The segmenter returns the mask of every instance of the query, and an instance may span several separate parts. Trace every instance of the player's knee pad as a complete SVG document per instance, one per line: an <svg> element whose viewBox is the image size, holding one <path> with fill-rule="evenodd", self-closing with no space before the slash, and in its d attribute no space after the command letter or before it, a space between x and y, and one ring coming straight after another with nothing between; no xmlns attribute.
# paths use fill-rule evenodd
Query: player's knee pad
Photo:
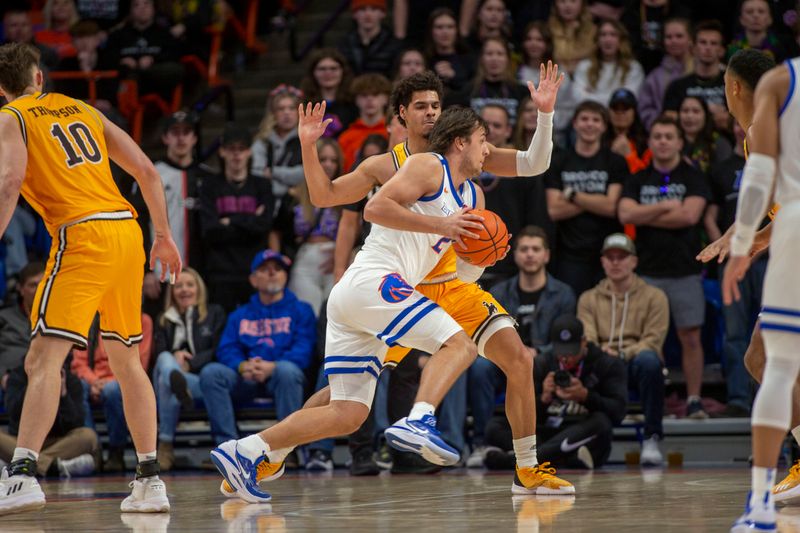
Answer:
<svg viewBox="0 0 800 533"><path fill-rule="evenodd" d="M791 416L791 400L792 390L797 376L800 371L800 358L792 349L792 344L798 341L797 335L773 331L764 331L764 338L767 350L767 357L761 386L753 408L752 421L752 426L767 426L785 430L789 428Z"/></svg>

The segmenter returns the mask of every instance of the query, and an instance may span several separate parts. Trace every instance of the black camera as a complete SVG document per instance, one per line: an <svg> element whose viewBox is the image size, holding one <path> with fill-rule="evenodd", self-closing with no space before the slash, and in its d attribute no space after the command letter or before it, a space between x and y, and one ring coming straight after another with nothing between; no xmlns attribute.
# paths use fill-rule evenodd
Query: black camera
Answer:
<svg viewBox="0 0 800 533"><path fill-rule="evenodd" d="M554 375L554 382L556 386L562 388L568 388L571 384L571 375L568 371L559 369L561 370L556 371Z"/></svg>

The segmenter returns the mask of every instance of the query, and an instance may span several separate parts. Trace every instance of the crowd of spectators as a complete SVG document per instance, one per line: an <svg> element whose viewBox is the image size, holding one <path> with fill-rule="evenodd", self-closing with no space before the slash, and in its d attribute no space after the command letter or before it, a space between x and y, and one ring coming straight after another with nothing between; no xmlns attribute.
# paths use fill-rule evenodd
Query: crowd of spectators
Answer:
<svg viewBox="0 0 800 533"><path fill-rule="evenodd" d="M265 113L256 133L230 122L220 137L217 165L198 160L199 116L184 110L170 115L160 124L164 157L155 164L164 183L170 224L187 268L173 287L160 285L157 271L144 279L145 340L140 347L142 365L152 373L159 411L159 454L163 469L174 466L176 429L183 411L205 408L215 443L238 437L236 410L262 397L272 398L278 420L291 414L325 378L320 372L327 296L369 230L361 219L362 204L323 209L313 206L305 184L298 130L298 103L324 100L330 125L317 147L321 164L331 180L405 140L405 131L388 106L393 82L429 69L444 82L443 106L472 106L488 124L487 140L497 146L526 150L537 126L537 112L525 83L538 83L540 63L554 60L565 75L555 108L554 149L549 170L542 176L515 180L485 172L474 179L486 196L487 208L499 213L514 236L513 253L486 272L483 282L516 320L522 340L534 356L541 459L584 468L600 467L609 457L612 426L622 420L628 398L641 403L644 416L642 464L662 463L665 339L673 328L686 390L685 416L701 420L709 415L702 398L707 293L722 270L699 263L694 257L732 224L745 153L744 134L726 109L724 74L727 60L738 50L756 49L777 62L800 54L800 9L793 1L741 0L734 13L723 0L556 0L544 2L481 1L351 0L352 30L335 46L310 52L303 77L264 89ZM98 83L96 107L123 124L117 100L121 80L136 79L140 90L167 98L185 76L181 55L199 52L206 27L217 23L237 1L49 0L3 5L1 42L27 42L39 48L45 72L116 69L121 76ZM128 439L119 391L101 341L94 335L87 350L75 350L65 371L59 417L46 445L42 474L72 476L101 466L92 413L103 410L109 435L104 469L122 470ZM0 245L5 308L0 311L0 393L13 423L25 385L19 371L28 340L27 321L50 241L38 216L22 200ZM490 361L479 358L456 385L441 407L442 431L471 466L514 467L506 418L494 415L504 389L504 376ZM376 474L378 464L394 461L396 471L428 471L433 467L382 449L378 436L413 395L428 355L414 352L380 381L374 416L351 439L354 474ZM758 306L766 259L758 258L744 283L745 300L721 310L727 328L719 355L727 382L727 416L749 416L752 388L742 360ZM332 444L312 444L310 457L298 458L312 469L332 468ZM121 187L138 210L147 245L152 230L139 190ZM46 88L87 99L84 83L48 80ZM566 437L575 442L594 434L592 444L567 452L555 445ZM0 435L0 460L8 446Z"/></svg>

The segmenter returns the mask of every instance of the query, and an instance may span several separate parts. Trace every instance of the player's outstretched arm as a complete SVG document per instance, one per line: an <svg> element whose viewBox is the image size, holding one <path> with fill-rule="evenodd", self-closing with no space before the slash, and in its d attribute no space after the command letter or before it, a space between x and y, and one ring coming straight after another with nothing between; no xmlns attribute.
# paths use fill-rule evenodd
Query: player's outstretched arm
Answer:
<svg viewBox="0 0 800 533"><path fill-rule="evenodd" d="M322 208L354 203L364 198L374 186L380 185L371 174L370 170L375 162L372 157L357 167L354 171L332 180L328 177L320 163L316 143L319 138L324 134L326 128L332 119L324 119L326 102L315 104L299 104L299 117L298 134L301 144L303 168L312 204L317 207Z"/></svg>
<svg viewBox="0 0 800 533"><path fill-rule="evenodd" d="M150 214L155 230L155 236L150 255L150 268L154 270L157 260L168 267L172 282L180 272L182 267L180 254L172 238L168 222L165 197L160 176L150 160L130 136L110 121L99 111L95 110L100 117L103 124L106 143L110 158L118 164L137 181ZM166 269L162 268L161 281L166 280Z"/></svg>
<svg viewBox="0 0 800 533"><path fill-rule="evenodd" d="M438 234L452 239L463 246L462 237L478 238L478 235L468 230L481 228L482 217L469 214L466 209L446 217L430 216L413 212L407 207L425 196L433 196L439 193L443 178L443 167L437 158L431 154L425 153L411 156L396 175L391 179L370 199L365 208L364 215L365 220L393 229L416 232Z"/></svg>
<svg viewBox="0 0 800 533"><path fill-rule="evenodd" d="M499 148L491 146L489 155L484 164L485 170L498 176L534 176L542 174L549 168L553 145L552 141L554 108L556 102L558 91L564 78L564 73L559 74L558 65L549 60L546 66L543 62L540 66L540 80L538 88L529 80L527 84L532 100L538 111L537 128L527 151Z"/></svg>
<svg viewBox="0 0 800 533"><path fill-rule="evenodd" d="M0 113L0 236L3 235L12 217L17 204L20 191L24 179L27 163L27 151L17 119L5 113Z"/></svg>

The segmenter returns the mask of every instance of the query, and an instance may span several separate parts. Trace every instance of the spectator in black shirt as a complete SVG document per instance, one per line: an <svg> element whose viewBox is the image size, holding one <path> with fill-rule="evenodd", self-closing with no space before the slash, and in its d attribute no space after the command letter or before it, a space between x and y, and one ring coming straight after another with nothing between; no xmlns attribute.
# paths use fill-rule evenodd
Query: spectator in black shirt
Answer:
<svg viewBox="0 0 800 533"><path fill-rule="evenodd" d="M55 50L43 44L34 41L33 26L28 11L20 7L13 7L4 12L3 18L3 38L5 43L26 43L36 48L40 53L40 64L47 80L47 72L55 68L59 61L59 57Z"/></svg>
<svg viewBox="0 0 800 533"><path fill-rule="evenodd" d="M682 350L682 359L688 397L687 417L706 418L700 399L704 360L701 333L705 312L705 301L700 272L701 264L694 259L701 249L700 222L709 194L704 175L682 160L681 153L683 142L680 127L674 119L662 116L653 123L648 143L653 154L651 166L632 176L626 183L619 205L619 217L622 224L636 224L640 276L648 283L661 289L667 294L671 313Z"/></svg>
<svg viewBox="0 0 800 533"><path fill-rule="evenodd" d="M552 462L556 466L593 469L601 467L607 460L611 451L614 425L620 423L625 416L627 404L627 379L624 361L602 351L597 345L587 342L581 322L572 313L557 317L550 331L553 351L534 358L534 378L537 397L537 415L538 455L541 462ZM511 431L500 417L494 417L487 428L487 444L505 450L511 449ZM486 456L486 463L489 468L513 467L513 457L509 459L505 452L489 451Z"/></svg>
<svg viewBox="0 0 800 533"><path fill-rule="evenodd" d="M252 295L252 287L248 281L250 261L255 254L266 246L272 223L274 203L270 182L248 173L251 151L252 137L246 129L239 125L229 124L224 131L219 152L223 162L223 174L204 180L201 195L201 227L206 265L206 277L209 281L209 301L221 305L228 314Z"/></svg>
<svg viewBox="0 0 800 533"><path fill-rule="evenodd" d="M550 349L549 334L553 321L562 314L575 314L576 296L570 287L547 274L546 267L550 259L549 243L544 229L534 226L527 226L515 235L513 258L519 273L512 278L493 286L491 293L519 325L518 331L523 343L534 357ZM504 388L506 380L502 371L488 359L481 357L475 361L468 371L468 402L474 418L473 450L465 465L470 468L482 467L486 451L485 444L485 428L494 410L496 393Z"/></svg>
<svg viewBox="0 0 800 533"><path fill-rule="evenodd" d="M686 96L694 96L703 98L711 111L716 126L721 129L727 129L730 118L726 106L723 71L720 61L724 39L721 26L717 21L706 21L698 24L693 31L694 49L694 72L671 82L666 91L662 108L665 114L677 118L680 105Z"/></svg>
<svg viewBox="0 0 800 533"><path fill-rule="evenodd" d="M431 12L428 18L428 27L425 47L426 60L442 81L448 91L457 91L463 89L474 76L475 60L459 36L455 12L447 8L440 8Z"/></svg>
<svg viewBox="0 0 800 533"><path fill-rule="evenodd" d="M109 69L119 69L122 76L137 78L139 94L156 93L166 100L171 100L173 88L182 81L184 73L183 66L178 62L181 54L179 42L164 28L159 26L156 22L153 0L132 0L129 17L125 25L110 34L103 53L103 62Z"/></svg>
<svg viewBox="0 0 800 533"><path fill-rule="evenodd" d="M753 260L750 268L739 284L740 298L728 306L723 306L723 315L725 319L726 331L723 349L725 374L727 387L727 405L723 415L749 418L752 400L751 393L750 378L744 365L744 355L747 350L755 319L761 307L761 300L765 272L768 258L766 254L762 254ZM734 127L737 143L732 155L711 169L711 187L712 197L704 218L705 229L712 243L721 237L734 223L741 179L745 163L744 144L745 132L736 122Z"/></svg>
<svg viewBox="0 0 800 533"><path fill-rule="evenodd" d="M356 26L355 31L349 33L339 47L356 75L368 73L378 73L390 78L393 63L401 48L401 44L388 29L382 26L382 22L386 15L386 0L351 0L350 6Z"/></svg>
<svg viewBox="0 0 800 533"><path fill-rule="evenodd" d="M556 224L556 264L553 270L557 278L571 286L577 295L597 284L604 275L599 259L604 237L622 230L616 216L616 207L628 170L626 160L603 145L602 141L609 124L609 116L605 107L593 101L585 101L577 107L573 120L573 126L577 135L575 147L555 154L545 179L548 215Z"/></svg>
<svg viewBox="0 0 800 533"><path fill-rule="evenodd" d="M302 80L300 86L306 100L314 102L324 100L326 104L326 113L324 118L333 120L326 129L325 136L336 137L358 117L358 110L352 101L349 92L349 88L351 80L351 71L346 59L338 50L330 48L324 48L313 52L310 56L306 75Z"/></svg>

